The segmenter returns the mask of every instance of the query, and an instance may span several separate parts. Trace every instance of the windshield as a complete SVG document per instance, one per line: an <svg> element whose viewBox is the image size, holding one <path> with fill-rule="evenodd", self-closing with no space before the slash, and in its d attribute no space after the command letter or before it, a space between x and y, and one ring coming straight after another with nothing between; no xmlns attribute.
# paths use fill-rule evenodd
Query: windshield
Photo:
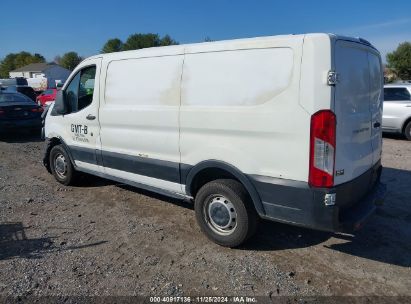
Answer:
<svg viewBox="0 0 411 304"><path fill-rule="evenodd" d="M11 102L28 102L33 103L33 101L31 99L24 95L20 93L0 93L0 103Z"/></svg>

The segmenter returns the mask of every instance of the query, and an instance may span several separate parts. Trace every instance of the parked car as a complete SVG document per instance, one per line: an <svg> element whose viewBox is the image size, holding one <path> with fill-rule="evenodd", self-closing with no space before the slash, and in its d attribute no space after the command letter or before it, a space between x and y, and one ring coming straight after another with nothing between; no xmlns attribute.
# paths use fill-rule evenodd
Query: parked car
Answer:
<svg viewBox="0 0 411 304"><path fill-rule="evenodd" d="M29 98L23 94L15 92L0 91L0 132L11 130L33 130L37 132L40 132L42 125L41 117L43 110L43 108L39 106Z"/></svg>
<svg viewBox="0 0 411 304"><path fill-rule="evenodd" d="M6 87L2 90L9 92L18 92L25 95L31 99L32 101L36 101L36 98L37 96L33 88L29 86L25 85L11 85Z"/></svg>
<svg viewBox="0 0 411 304"><path fill-rule="evenodd" d="M57 91L57 89L47 89L37 97L36 102L37 100L38 105L42 106L46 106L54 102L56 97Z"/></svg>
<svg viewBox="0 0 411 304"><path fill-rule="evenodd" d="M34 90L36 94L36 101L38 97L39 96L45 91L39 90Z"/></svg>
<svg viewBox="0 0 411 304"><path fill-rule="evenodd" d="M390 84L384 86L384 102L383 111L382 128L384 132L399 133L404 135L406 139L411 140L411 84L403 83L399 83L397 84Z"/></svg>
<svg viewBox="0 0 411 304"><path fill-rule="evenodd" d="M385 187L380 181L382 139L380 126L382 113L383 77L380 53L368 42L362 39L325 34L309 34L259 38L146 49L100 55L86 59L75 68L47 114L45 124L47 146L43 162L58 182L67 185L76 181L76 172L81 171L171 196L193 199L197 221L204 234L220 245L234 247L240 245L254 233L260 218L329 231L351 231L360 228L368 217L384 199Z"/></svg>
<svg viewBox="0 0 411 304"><path fill-rule="evenodd" d="M22 77L15 77L17 78L0 79L0 87L5 87L17 85L22 85L27 86L28 84L27 79Z"/></svg>

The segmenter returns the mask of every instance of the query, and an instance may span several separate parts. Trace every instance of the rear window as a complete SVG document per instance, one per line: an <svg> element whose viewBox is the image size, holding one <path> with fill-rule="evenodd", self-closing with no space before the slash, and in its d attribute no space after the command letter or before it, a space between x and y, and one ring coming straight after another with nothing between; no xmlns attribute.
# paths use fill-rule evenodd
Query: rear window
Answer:
<svg viewBox="0 0 411 304"><path fill-rule="evenodd" d="M18 90L19 92L26 93L31 93L35 91L30 87L19 87Z"/></svg>
<svg viewBox="0 0 411 304"><path fill-rule="evenodd" d="M384 100L387 101L409 101L411 100L411 96L409 91L405 88L384 88Z"/></svg>
<svg viewBox="0 0 411 304"><path fill-rule="evenodd" d="M19 93L1 93L0 96L0 103L13 102L28 102L33 103L33 101L31 99L24 95Z"/></svg>

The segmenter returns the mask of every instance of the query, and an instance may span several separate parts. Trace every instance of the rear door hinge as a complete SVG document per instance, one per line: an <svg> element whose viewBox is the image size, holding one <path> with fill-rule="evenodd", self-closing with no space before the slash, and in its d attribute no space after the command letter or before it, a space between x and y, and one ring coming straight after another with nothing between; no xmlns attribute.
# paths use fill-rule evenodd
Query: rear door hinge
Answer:
<svg viewBox="0 0 411 304"><path fill-rule="evenodd" d="M335 86L339 80L339 74L335 71L329 71L327 75L327 85L331 86Z"/></svg>

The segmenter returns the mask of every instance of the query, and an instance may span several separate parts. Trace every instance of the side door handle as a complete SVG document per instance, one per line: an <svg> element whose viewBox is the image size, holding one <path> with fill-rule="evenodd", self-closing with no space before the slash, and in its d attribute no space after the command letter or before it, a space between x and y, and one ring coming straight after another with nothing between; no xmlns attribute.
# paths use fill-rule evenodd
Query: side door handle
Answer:
<svg viewBox="0 0 411 304"><path fill-rule="evenodd" d="M89 114L86 118L89 120L93 120L97 117L91 114Z"/></svg>
<svg viewBox="0 0 411 304"><path fill-rule="evenodd" d="M375 127L373 128L378 128L382 125L381 124L380 122L375 122L373 126Z"/></svg>

